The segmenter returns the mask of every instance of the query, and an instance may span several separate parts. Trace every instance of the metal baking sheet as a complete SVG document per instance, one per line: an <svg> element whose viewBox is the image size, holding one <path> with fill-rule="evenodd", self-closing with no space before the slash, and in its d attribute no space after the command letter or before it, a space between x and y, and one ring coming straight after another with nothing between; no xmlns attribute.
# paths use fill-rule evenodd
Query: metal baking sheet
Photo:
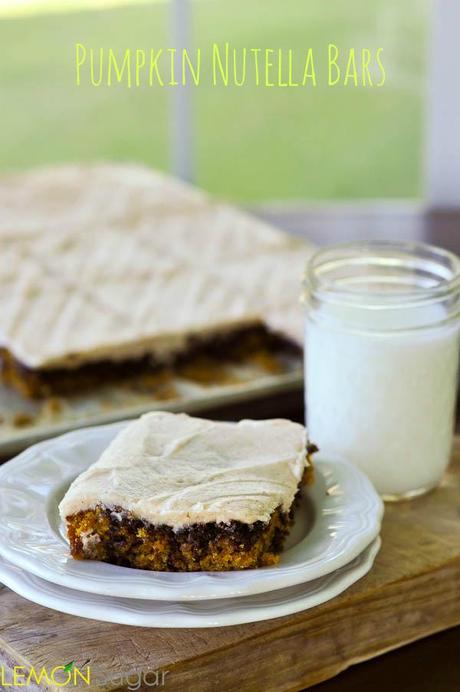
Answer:
<svg viewBox="0 0 460 692"><path fill-rule="evenodd" d="M239 402L244 402L300 389L303 383L301 356L291 354L278 357L276 373L267 364L250 361L236 364L230 363L215 363L209 371L201 369L201 374L209 372L209 381L191 372L169 372L151 376L150 382L145 380L109 386L102 386L88 394L71 397L50 398L40 402L28 401L15 392L0 386L0 457L4 458L12 455L36 442L79 427L101 424L136 417L149 410L163 410L195 413Z"/></svg>

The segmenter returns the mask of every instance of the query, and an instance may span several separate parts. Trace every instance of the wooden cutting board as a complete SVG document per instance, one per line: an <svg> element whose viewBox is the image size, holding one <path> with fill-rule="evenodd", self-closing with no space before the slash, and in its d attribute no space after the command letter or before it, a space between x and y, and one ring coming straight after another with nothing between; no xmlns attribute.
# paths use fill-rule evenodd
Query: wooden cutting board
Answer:
<svg viewBox="0 0 460 692"><path fill-rule="evenodd" d="M141 690L155 689L151 684L165 671L164 689L199 692L233 691L278 692L303 689L333 676L351 665L444 629L460 624L460 438L456 438L452 466L441 487L427 496L410 502L387 506L382 531L383 546L371 573L339 597L321 606L295 615L248 625L216 629L191 630L147 629L101 623L61 614L27 602L4 587L0 592L0 663L10 668L15 665L53 666L74 660L81 665L89 659L91 668L91 689L98 692L128 689L127 675L143 671L150 686L144 685Z"/></svg>

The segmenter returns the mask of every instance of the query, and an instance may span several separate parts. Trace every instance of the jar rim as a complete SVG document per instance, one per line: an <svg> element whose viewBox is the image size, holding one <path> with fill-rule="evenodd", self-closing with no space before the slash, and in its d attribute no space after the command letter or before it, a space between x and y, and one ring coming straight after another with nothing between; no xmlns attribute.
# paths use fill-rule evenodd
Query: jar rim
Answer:
<svg viewBox="0 0 460 692"><path fill-rule="evenodd" d="M305 301L314 296L325 302L340 304L351 304L355 307L371 309L379 309L418 306L438 302L460 291L460 257L454 253L425 242L383 241L354 241L325 246L314 253L308 261L304 277ZM336 278L327 277L327 273L338 268L363 269L367 263L371 265L373 260L375 266L397 274L398 269L406 273L406 280L400 291L392 279L388 280L384 288L362 291L367 274L362 274L363 280L352 281L352 275L349 280L340 281ZM416 283L417 271L424 267L426 278L431 271L431 285L421 285ZM408 283L412 276L413 284Z"/></svg>

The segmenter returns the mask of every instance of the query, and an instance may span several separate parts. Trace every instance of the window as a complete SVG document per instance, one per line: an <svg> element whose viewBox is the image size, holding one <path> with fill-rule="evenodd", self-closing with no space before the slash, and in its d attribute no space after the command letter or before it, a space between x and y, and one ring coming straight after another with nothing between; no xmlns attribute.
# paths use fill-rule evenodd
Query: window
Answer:
<svg viewBox="0 0 460 692"><path fill-rule="evenodd" d="M207 65L199 87L189 87L191 145L194 180L212 192L245 204L270 200L315 200L373 198L416 198L422 195L423 132L427 66L428 0L394 0L317 2L268 0L191 0L186 19L192 53L197 46L208 56L214 43L237 51L240 70L243 48L272 49L276 73L278 48L282 53L287 70L288 52L292 51L294 78L298 77L306 49L314 49L319 84L303 88L257 87L249 76L243 86L212 86ZM77 42L121 55L125 49L171 47L171 18L174 2L99 2L27 0L19 17L12 15L15 0L3 0L3 15L0 21L2 116L0 143L3 169L15 169L54 161L103 159L136 160L165 169L170 168L171 109L184 109L184 102L174 96L172 89L146 85L128 89L125 84L75 86L74 50ZM324 78L329 42L340 48L342 71L347 50L367 48L374 54L380 47L387 77L381 89L339 84L331 89ZM43 10L27 14L26 8Z"/></svg>

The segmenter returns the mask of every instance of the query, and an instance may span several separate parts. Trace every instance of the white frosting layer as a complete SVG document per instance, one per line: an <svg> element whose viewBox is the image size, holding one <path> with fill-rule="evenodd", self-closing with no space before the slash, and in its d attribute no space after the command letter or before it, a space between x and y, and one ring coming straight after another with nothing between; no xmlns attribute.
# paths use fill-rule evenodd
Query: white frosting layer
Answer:
<svg viewBox="0 0 460 692"><path fill-rule="evenodd" d="M244 420L237 423L217 422L164 412L152 412L129 424L113 441L98 460L74 481L60 504L60 514L63 519L80 511L90 509L100 504L113 508L120 507L139 518L155 524L165 524L176 529L195 523L240 521L249 524L259 520L266 522L277 507L289 511L306 465L306 430L302 425L280 419L262 421Z"/></svg>
<svg viewBox="0 0 460 692"><path fill-rule="evenodd" d="M58 166L0 179L0 244L3 252L0 267L0 340L20 362L32 368L72 367L101 359L117 360L151 354L161 360L186 347L189 336L211 334L262 322L302 342L303 313L298 301L301 277L311 247L232 207L211 201L205 194L164 175L139 166L118 165Z"/></svg>

